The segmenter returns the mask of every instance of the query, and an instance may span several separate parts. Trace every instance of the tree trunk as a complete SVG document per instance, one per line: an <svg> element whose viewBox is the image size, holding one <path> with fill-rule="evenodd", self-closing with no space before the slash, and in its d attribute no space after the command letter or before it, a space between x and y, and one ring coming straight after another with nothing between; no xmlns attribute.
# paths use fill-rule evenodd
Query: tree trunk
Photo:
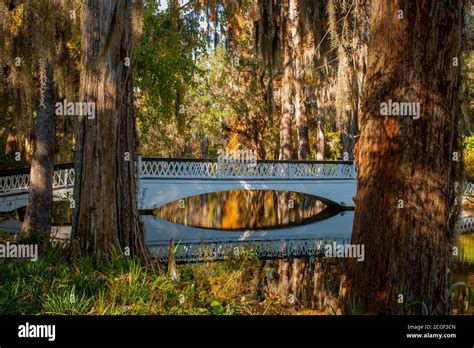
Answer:
<svg viewBox="0 0 474 348"><path fill-rule="evenodd" d="M205 134L203 137L202 135L201 142L200 151L201 159L208 159L209 157L209 139Z"/></svg>
<svg viewBox="0 0 474 348"><path fill-rule="evenodd" d="M358 106L356 101L358 100L357 87L357 82L355 76L356 73L354 69L353 61L353 57L345 53L343 49L340 49L343 53L339 55L340 59L340 64L348 64L343 70L346 75L344 78L347 84L344 91L344 99L342 113L342 117L343 122L341 126L343 151L343 156L347 155L347 159L353 159L354 148L356 137L358 131L357 116L358 111L357 108ZM345 63L341 62L343 59Z"/></svg>
<svg viewBox="0 0 474 348"><path fill-rule="evenodd" d="M294 112L294 107L292 103L292 89L293 73L291 49L290 45L291 35L290 29L291 25L286 15L289 10L289 2L284 1L282 5L283 17L283 38L282 42L283 48L283 74L281 90L281 103L282 111L280 121L280 143L279 160L290 160L292 157L292 116ZM280 275L280 279L276 293L280 296L284 304L288 304L288 298L290 283L289 271L290 267L290 261L286 260L275 261ZM288 203L290 196L289 192L284 191L278 193L278 218L279 224L285 224L289 223L289 205Z"/></svg>
<svg viewBox="0 0 474 348"><path fill-rule="evenodd" d="M82 6L81 27L81 44L83 72L80 83L80 101L85 102L95 102L96 116L92 119L83 116L79 117L76 162L76 187L75 194L76 208L73 226L73 235L81 252L95 256L112 257L114 252L121 252L146 259L148 254L144 242L144 234L139 225L139 218L136 200L136 182L134 161L136 152L135 123L133 112L132 68L132 0L114 1L86 0Z"/></svg>
<svg viewBox="0 0 474 348"><path fill-rule="evenodd" d="M283 34L284 56L283 77L281 91L281 102L282 112L280 120L280 145L279 160L290 160L292 157L292 133L291 129L292 121L292 115L294 112L294 108L292 104L292 82L293 76L292 72L291 51L289 44L290 35L289 31L290 25L288 19L284 18ZM288 192L281 192L278 196L278 220L280 224L285 224L289 222L289 210L288 201L290 196ZM283 13L287 13L288 7L286 2L283 6Z"/></svg>
<svg viewBox="0 0 474 348"><path fill-rule="evenodd" d="M316 153L316 157L315 159L320 161L324 160L325 137L324 135L322 123L320 120L317 123L317 136Z"/></svg>
<svg viewBox="0 0 474 348"><path fill-rule="evenodd" d="M51 225L51 220L53 197L53 192L52 188L53 182L54 153L55 145L54 93L53 88L53 74L52 69L47 59L43 65L45 79L42 89L42 103L37 107L36 128L36 134L29 183L29 192L28 203L24 220L21 229L23 233L49 233Z"/></svg>
<svg viewBox="0 0 474 348"><path fill-rule="evenodd" d="M455 217L452 209L454 201L454 170L453 153L457 147L457 116L454 111L459 68L452 64L454 57L458 57L460 49L462 0L448 2L399 0L372 2L366 91L360 121L361 131L357 159L359 172L352 240L352 244L365 244L365 261L359 262L351 257L349 261L347 281L349 300L359 303L365 313L388 314L409 314L420 313L423 306L431 313L445 314L448 306L444 301L448 285L447 266L451 233ZM381 116L381 104L390 100L397 102L414 102L420 105L420 119L415 119L411 116ZM413 305L411 301L422 301L425 305ZM399 19L399 10L403 10L403 19Z"/></svg>
<svg viewBox="0 0 474 348"><path fill-rule="evenodd" d="M285 18L284 33L284 38L283 42L284 48L284 58L283 75L281 91L281 103L282 111L280 121L280 147L279 160L287 160L292 158L292 139L291 135L292 115L294 112L294 108L292 104L292 81L293 77L292 70L291 53L288 41L290 37L288 21Z"/></svg>
<svg viewBox="0 0 474 348"><path fill-rule="evenodd" d="M291 39L291 48L293 59L294 77L293 75L294 104L294 108L297 132L298 150L298 160L305 160L309 159L309 138L308 134L306 110L304 99L304 77L305 77L303 65L303 54L300 19L300 1L296 0L289 0L289 20Z"/></svg>

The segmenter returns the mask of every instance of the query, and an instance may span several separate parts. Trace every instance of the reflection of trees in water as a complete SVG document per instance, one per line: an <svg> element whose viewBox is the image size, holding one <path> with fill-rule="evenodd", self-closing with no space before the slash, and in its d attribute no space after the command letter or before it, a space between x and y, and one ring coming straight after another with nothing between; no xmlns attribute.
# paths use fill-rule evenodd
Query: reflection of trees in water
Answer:
<svg viewBox="0 0 474 348"><path fill-rule="evenodd" d="M283 192L276 196L278 196L278 224L283 225L283 224L287 224L290 222L289 213L289 204L290 194L287 192Z"/></svg>
<svg viewBox="0 0 474 348"><path fill-rule="evenodd" d="M267 267L272 270L271 275L267 281L268 291L279 296L283 305L292 306L300 308L318 309L333 314L333 310L337 311L340 307L338 302L343 276L345 263L343 259L309 258L301 258L297 259L287 259L267 261Z"/></svg>
<svg viewBox="0 0 474 348"><path fill-rule="evenodd" d="M255 191L235 190L222 192L204 194L183 199L183 202L175 201L155 210L155 214L169 221L186 225L210 228L236 229L241 228L255 229L300 222L321 212L326 206L320 201L310 196L294 192L254 190Z"/></svg>
<svg viewBox="0 0 474 348"><path fill-rule="evenodd" d="M255 229L299 222L312 217L325 209L325 204L310 196L294 192L257 190L253 191L235 191L229 191L205 194L184 199L184 208L180 208L180 202L176 201L168 204L155 211L156 215L173 222L193 226L228 229L243 228ZM343 259L300 258L266 261L266 268L272 269L271 276L266 278L266 289L270 292L279 296L284 305L322 310L332 314L332 308L337 309L342 275L341 269L344 264Z"/></svg>

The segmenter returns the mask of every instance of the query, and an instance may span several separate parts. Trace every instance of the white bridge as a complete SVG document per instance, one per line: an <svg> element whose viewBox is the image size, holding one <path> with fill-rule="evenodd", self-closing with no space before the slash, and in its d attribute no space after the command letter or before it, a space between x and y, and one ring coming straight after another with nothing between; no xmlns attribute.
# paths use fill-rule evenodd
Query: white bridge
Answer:
<svg viewBox="0 0 474 348"><path fill-rule="evenodd" d="M0 172L0 212L10 212L26 206L28 202L29 186L29 175L30 169L21 169L17 170L5 171ZM74 173L73 164L67 164L63 165L55 166L53 181L53 196L55 201L65 200L70 196L72 199L72 194L74 183Z"/></svg>
<svg viewBox="0 0 474 348"><path fill-rule="evenodd" d="M356 193L356 173L353 162L335 161L265 161L249 162L182 159L144 158L139 157L136 162L138 181L138 206L140 210L152 210L171 202L188 197L206 193L233 190L278 190L305 193L316 197L327 204L350 207L354 206L352 198ZM331 242L346 243L350 240L353 213L348 211L346 215L338 215L336 223L333 217L313 224L277 230L244 231L231 233L223 231L198 228L175 224L151 215L145 215L141 217L146 226L147 240L151 253L164 262L168 257L168 244L172 237L177 245L175 259L179 262L194 262L216 260L240 252L242 247L252 250L258 257L267 258L292 257L318 255L322 254L324 245ZM0 212L8 212L27 206L29 182L29 169L0 172ZM72 197L74 182L74 170L72 164L55 166L53 185L54 200L66 200ZM459 232L474 230L474 217L462 217L455 228ZM465 197L472 197L474 192L474 183L468 182L463 188Z"/></svg>
<svg viewBox="0 0 474 348"><path fill-rule="evenodd" d="M290 191L308 194L316 197L328 205L354 206L352 198L356 192L356 173L352 162L318 161L259 161L255 163L247 162L227 161L163 159L144 158L139 160L140 174L138 204L140 209L144 210L157 208L167 203L191 196L212 192L217 192L233 190L261 190Z"/></svg>
<svg viewBox="0 0 474 348"><path fill-rule="evenodd" d="M356 174L353 162L335 161L265 161L249 162L182 159L146 158L139 157L137 161L138 183L138 206L140 210L153 210L173 201L200 194L233 190L271 190L299 192L314 196L329 205L354 206L352 198L356 192ZM0 173L0 212L12 211L27 205L29 182L29 169L16 170ZM74 183L74 170L72 164L57 166L54 172L53 188L55 200L64 200L71 196Z"/></svg>

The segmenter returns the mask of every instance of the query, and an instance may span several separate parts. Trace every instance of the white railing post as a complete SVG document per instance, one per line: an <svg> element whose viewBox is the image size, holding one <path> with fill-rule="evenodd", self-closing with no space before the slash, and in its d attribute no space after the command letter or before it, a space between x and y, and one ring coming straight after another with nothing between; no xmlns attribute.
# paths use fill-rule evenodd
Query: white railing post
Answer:
<svg viewBox="0 0 474 348"><path fill-rule="evenodd" d="M64 187L67 188L68 186L68 169L65 169L64 172Z"/></svg>
<svg viewBox="0 0 474 348"><path fill-rule="evenodd" d="M141 178L142 164L142 156L140 155L138 155L136 164L137 166L137 178L139 179Z"/></svg>

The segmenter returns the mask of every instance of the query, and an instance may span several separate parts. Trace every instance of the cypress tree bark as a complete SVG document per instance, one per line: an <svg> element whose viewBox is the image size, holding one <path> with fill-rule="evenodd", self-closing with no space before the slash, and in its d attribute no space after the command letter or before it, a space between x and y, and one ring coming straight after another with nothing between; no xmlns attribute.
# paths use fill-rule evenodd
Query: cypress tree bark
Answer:
<svg viewBox="0 0 474 348"><path fill-rule="evenodd" d="M458 57L460 50L462 11L463 1L399 0L399 1L372 1L366 90L360 123L361 131L357 157L359 172L352 240L352 244L365 244L365 261L349 260L347 282L349 299L358 302L366 313L381 314L408 314L421 313L421 305L408 305L412 301L422 301L430 312L446 313L448 307L444 300L448 286L447 267L451 233L455 218L452 210L454 199L454 167L453 154L456 150L458 117L455 111L456 91L459 67L453 65L453 58ZM381 103L390 101L413 102L420 104L420 117L381 116Z"/></svg>
<svg viewBox="0 0 474 348"><path fill-rule="evenodd" d="M281 92L282 96L281 105L282 103L282 111L280 121L280 148L279 159L282 160L291 159L292 155L292 136L291 131L292 119L292 115L294 111L293 106L291 102L292 98L291 97L291 74L292 76L291 67L291 60L288 48L285 48L284 71L283 83Z"/></svg>
<svg viewBox="0 0 474 348"><path fill-rule="evenodd" d="M83 70L80 83L80 98L82 102L94 102L96 107L94 120L81 115L78 128L76 163L76 188L75 192L76 208L73 225L73 235L81 252L97 256L112 257L116 250L146 259L148 254L144 242L144 234L140 227L136 196L136 182L134 162L136 155L135 122L133 111L132 69L132 0L115 1L86 0L82 7L81 25L82 62Z"/></svg>

